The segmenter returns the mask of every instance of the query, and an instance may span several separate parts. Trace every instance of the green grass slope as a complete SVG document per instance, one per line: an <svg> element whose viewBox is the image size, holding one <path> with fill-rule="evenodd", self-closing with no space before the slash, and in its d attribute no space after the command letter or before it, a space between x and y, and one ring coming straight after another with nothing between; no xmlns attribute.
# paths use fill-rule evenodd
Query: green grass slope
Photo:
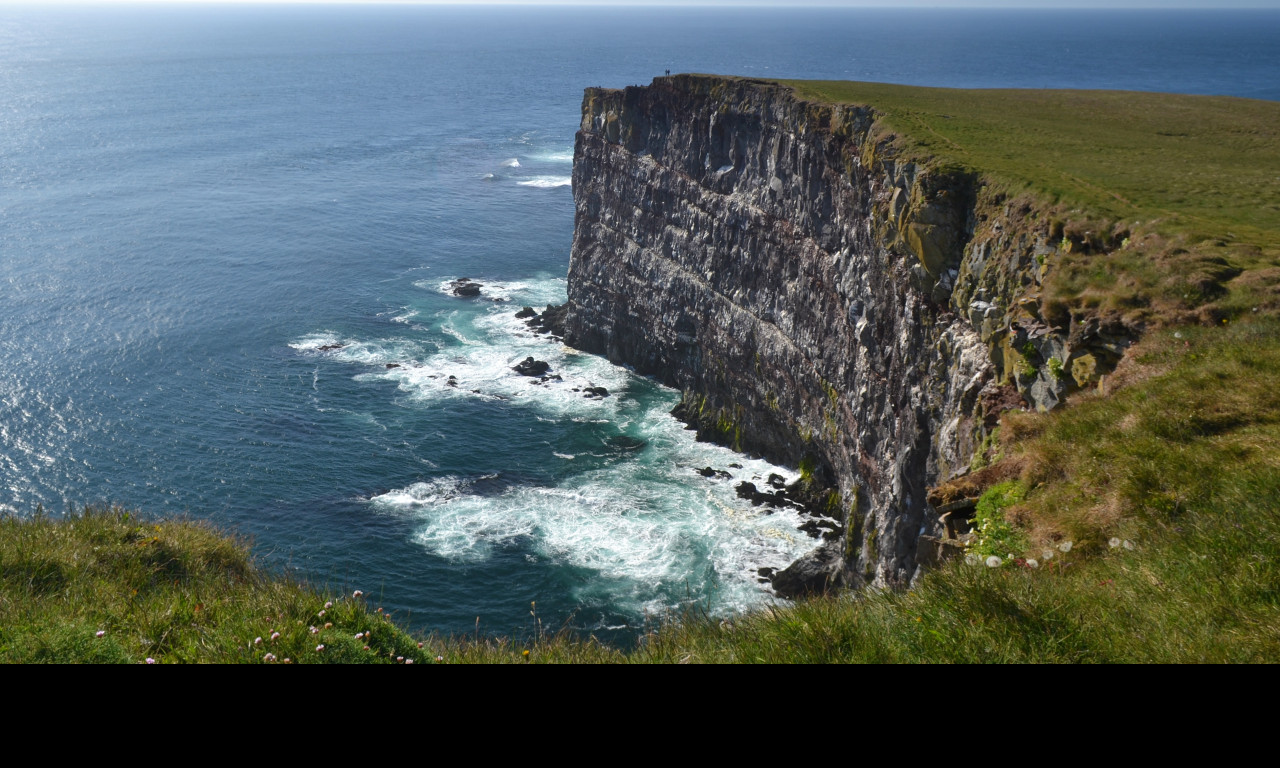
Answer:
<svg viewBox="0 0 1280 768"><path fill-rule="evenodd" d="M1275 249L1280 240L1280 103L1234 98L1106 91L1038 90L969 90L910 87L872 83L789 81L802 97L820 101L867 104L881 112L912 154L960 163L1016 187L1025 186L1056 200L1066 200L1098 215L1123 220L1159 221L1163 228Z"/></svg>
<svg viewBox="0 0 1280 768"><path fill-rule="evenodd" d="M87 510L80 516L0 519L0 663L158 663L185 662L234 663L401 663L406 659L424 660L419 644L379 610L371 611L361 595L325 596L305 586L261 570L253 563L247 546L200 523L183 521L150 521L121 510Z"/></svg>

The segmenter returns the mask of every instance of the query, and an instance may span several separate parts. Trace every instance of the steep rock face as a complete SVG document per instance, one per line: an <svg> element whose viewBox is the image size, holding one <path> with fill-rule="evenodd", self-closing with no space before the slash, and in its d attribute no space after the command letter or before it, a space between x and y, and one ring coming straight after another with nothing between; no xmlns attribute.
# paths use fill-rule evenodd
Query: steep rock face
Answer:
<svg viewBox="0 0 1280 768"><path fill-rule="evenodd" d="M986 204L977 178L896 161L886 146L870 141L877 114L867 107L808 104L776 84L727 78L680 76L657 79L650 87L586 91L572 174L576 213L565 336L567 343L633 367L685 392L678 414L711 439L800 468L813 487L827 489L827 506L846 522L842 539L811 559L829 585L906 585L915 573L918 536L937 525L926 504L926 487L964 470L1015 386L1031 403L1050 408L1071 385L1072 353L1067 332L1047 325L1017 303L1039 280L1045 239L1012 234L1018 213Z"/></svg>

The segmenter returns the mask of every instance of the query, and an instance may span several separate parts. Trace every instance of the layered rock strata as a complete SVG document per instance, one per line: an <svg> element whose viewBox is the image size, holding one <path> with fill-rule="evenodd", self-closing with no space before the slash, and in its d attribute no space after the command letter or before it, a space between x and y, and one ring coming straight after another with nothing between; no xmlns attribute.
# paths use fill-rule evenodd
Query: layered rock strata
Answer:
<svg viewBox="0 0 1280 768"><path fill-rule="evenodd" d="M879 142L874 108L808 103L778 84L730 78L678 76L623 90L588 89L572 169L576 215L565 342L656 377L685 393L678 414L708 438L800 468L807 483L846 526L837 540L774 579L780 591L794 593L827 586L906 585L916 573L919 537L938 527L926 500L926 487L967 470L975 451L1011 403L1052 407L1070 387L1092 383L1113 359L1100 330L1053 328L1038 319L1032 301L1050 244L1021 224L1026 216L987 194L976 174L897 160L889 142Z"/></svg>

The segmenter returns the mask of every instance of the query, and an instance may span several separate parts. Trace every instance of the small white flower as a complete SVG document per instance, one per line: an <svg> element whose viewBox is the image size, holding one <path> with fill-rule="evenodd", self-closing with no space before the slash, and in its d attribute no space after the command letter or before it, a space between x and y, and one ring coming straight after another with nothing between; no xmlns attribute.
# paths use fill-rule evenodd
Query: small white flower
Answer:
<svg viewBox="0 0 1280 768"><path fill-rule="evenodd" d="M358 640L363 639L365 633L361 632L354 635L354 639Z"/></svg>
<svg viewBox="0 0 1280 768"><path fill-rule="evenodd" d="M332 608L333 602L329 601L325 603L324 607L326 610Z"/></svg>
<svg viewBox="0 0 1280 768"><path fill-rule="evenodd" d="M270 640L274 641L278 639L280 637L280 633L276 632L272 632L270 636Z"/></svg>
<svg viewBox="0 0 1280 768"><path fill-rule="evenodd" d="M1123 549L1130 550L1136 549L1134 543L1128 540L1122 542Z"/></svg>
<svg viewBox="0 0 1280 768"><path fill-rule="evenodd" d="M1046 561L1052 560L1055 554L1053 549L1045 549L1042 553L1042 558Z"/></svg>
<svg viewBox="0 0 1280 768"><path fill-rule="evenodd" d="M353 593L353 598L357 599L362 597L364 593L360 590L355 590Z"/></svg>
<svg viewBox="0 0 1280 768"><path fill-rule="evenodd" d="M259 636L254 639L253 644L255 645L259 645L263 642L263 638Z"/></svg>
<svg viewBox="0 0 1280 768"><path fill-rule="evenodd" d="M1001 566L1003 561L997 556L992 555L985 559L985 565L990 568L997 568Z"/></svg>
<svg viewBox="0 0 1280 768"><path fill-rule="evenodd" d="M312 634L318 634L320 630L318 629L313 625L314 626L310 626L309 631Z"/></svg>
<svg viewBox="0 0 1280 768"><path fill-rule="evenodd" d="M403 663L404 659L404 657L403 656L399 656L395 659L399 662Z"/></svg>
<svg viewBox="0 0 1280 768"><path fill-rule="evenodd" d="M1109 548L1114 549L1121 546L1121 541L1119 538L1111 537L1108 542Z"/></svg>
<svg viewBox="0 0 1280 768"><path fill-rule="evenodd" d="M1027 559L1026 562L1027 566L1032 569L1038 569L1039 565L1038 561L1034 559Z"/></svg>
<svg viewBox="0 0 1280 768"><path fill-rule="evenodd" d="M155 659L150 657L149 657L145 658L145 663L149 665L157 663Z"/></svg>
<svg viewBox="0 0 1280 768"><path fill-rule="evenodd" d="M965 561L967 565L974 566L978 565L980 562L979 556L973 553L969 553L965 555Z"/></svg>
<svg viewBox="0 0 1280 768"><path fill-rule="evenodd" d="M106 632L104 630L100 630L95 633L95 637L97 638L101 638L105 636Z"/></svg>
<svg viewBox="0 0 1280 768"><path fill-rule="evenodd" d="M404 664L410 665L414 663L414 659L406 659Z"/></svg>
<svg viewBox="0 0 1280 768"><path fill-rule="evenodd" d="M271 663L276 661L276 656L271 653L266 653L263 658L263 662L267 663Z"/></svg>
<svg viewBox="0 0 1280 768"><path fill-rule="evenodd" d="M1073 541L1066 541L1059 545L1058 548L1062 553L1069 553L1073 547Z"/></svg>
<svg viewBox="0 0 1280 768"><path fill-rule="evenodd" d="M323 618L325 615L325 610L321 610L318 615L319 618Z"/></svg>
<svg viewBox="0 0 1280 768"><path fill-rule="evenodd" d="M323 652L325 648L325 645L321 644L317 645L315 650L318 652Z"/></svg>

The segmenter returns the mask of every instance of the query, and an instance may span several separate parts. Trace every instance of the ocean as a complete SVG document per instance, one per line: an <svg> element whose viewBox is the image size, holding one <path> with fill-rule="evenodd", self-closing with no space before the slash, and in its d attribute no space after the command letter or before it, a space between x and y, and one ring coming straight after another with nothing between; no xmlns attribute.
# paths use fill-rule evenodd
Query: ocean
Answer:
<svg viewBox="0 0 1280 768"><path fill-rule="evenodd" d="M521 634L540 621L625 642L652 622L689 609L724 616L773 602L756 569L783 566L816 546L789 511L767 514L736 497L734 483L796 472L698 442L669 415L678 393L527 331L514 312L563 301L574 218L569 176L583 87L643 84L666 70L969 87L1064 87L1166 91L1280 100L1280 11L1135 12L283 6L141 6L68 8L0 6L0 511L21 516L112 503L149 514L199 517L250 539L264 565L333 589L361 589L415 630ZM528 355L549 362L562 380L536 385L510 368ZM453 297L447 284L465 276L484 284L479 298ZM585 399L586 386L605 386L610 397ZM733 480L702 477L707 466L730 473Z"/></svg>

